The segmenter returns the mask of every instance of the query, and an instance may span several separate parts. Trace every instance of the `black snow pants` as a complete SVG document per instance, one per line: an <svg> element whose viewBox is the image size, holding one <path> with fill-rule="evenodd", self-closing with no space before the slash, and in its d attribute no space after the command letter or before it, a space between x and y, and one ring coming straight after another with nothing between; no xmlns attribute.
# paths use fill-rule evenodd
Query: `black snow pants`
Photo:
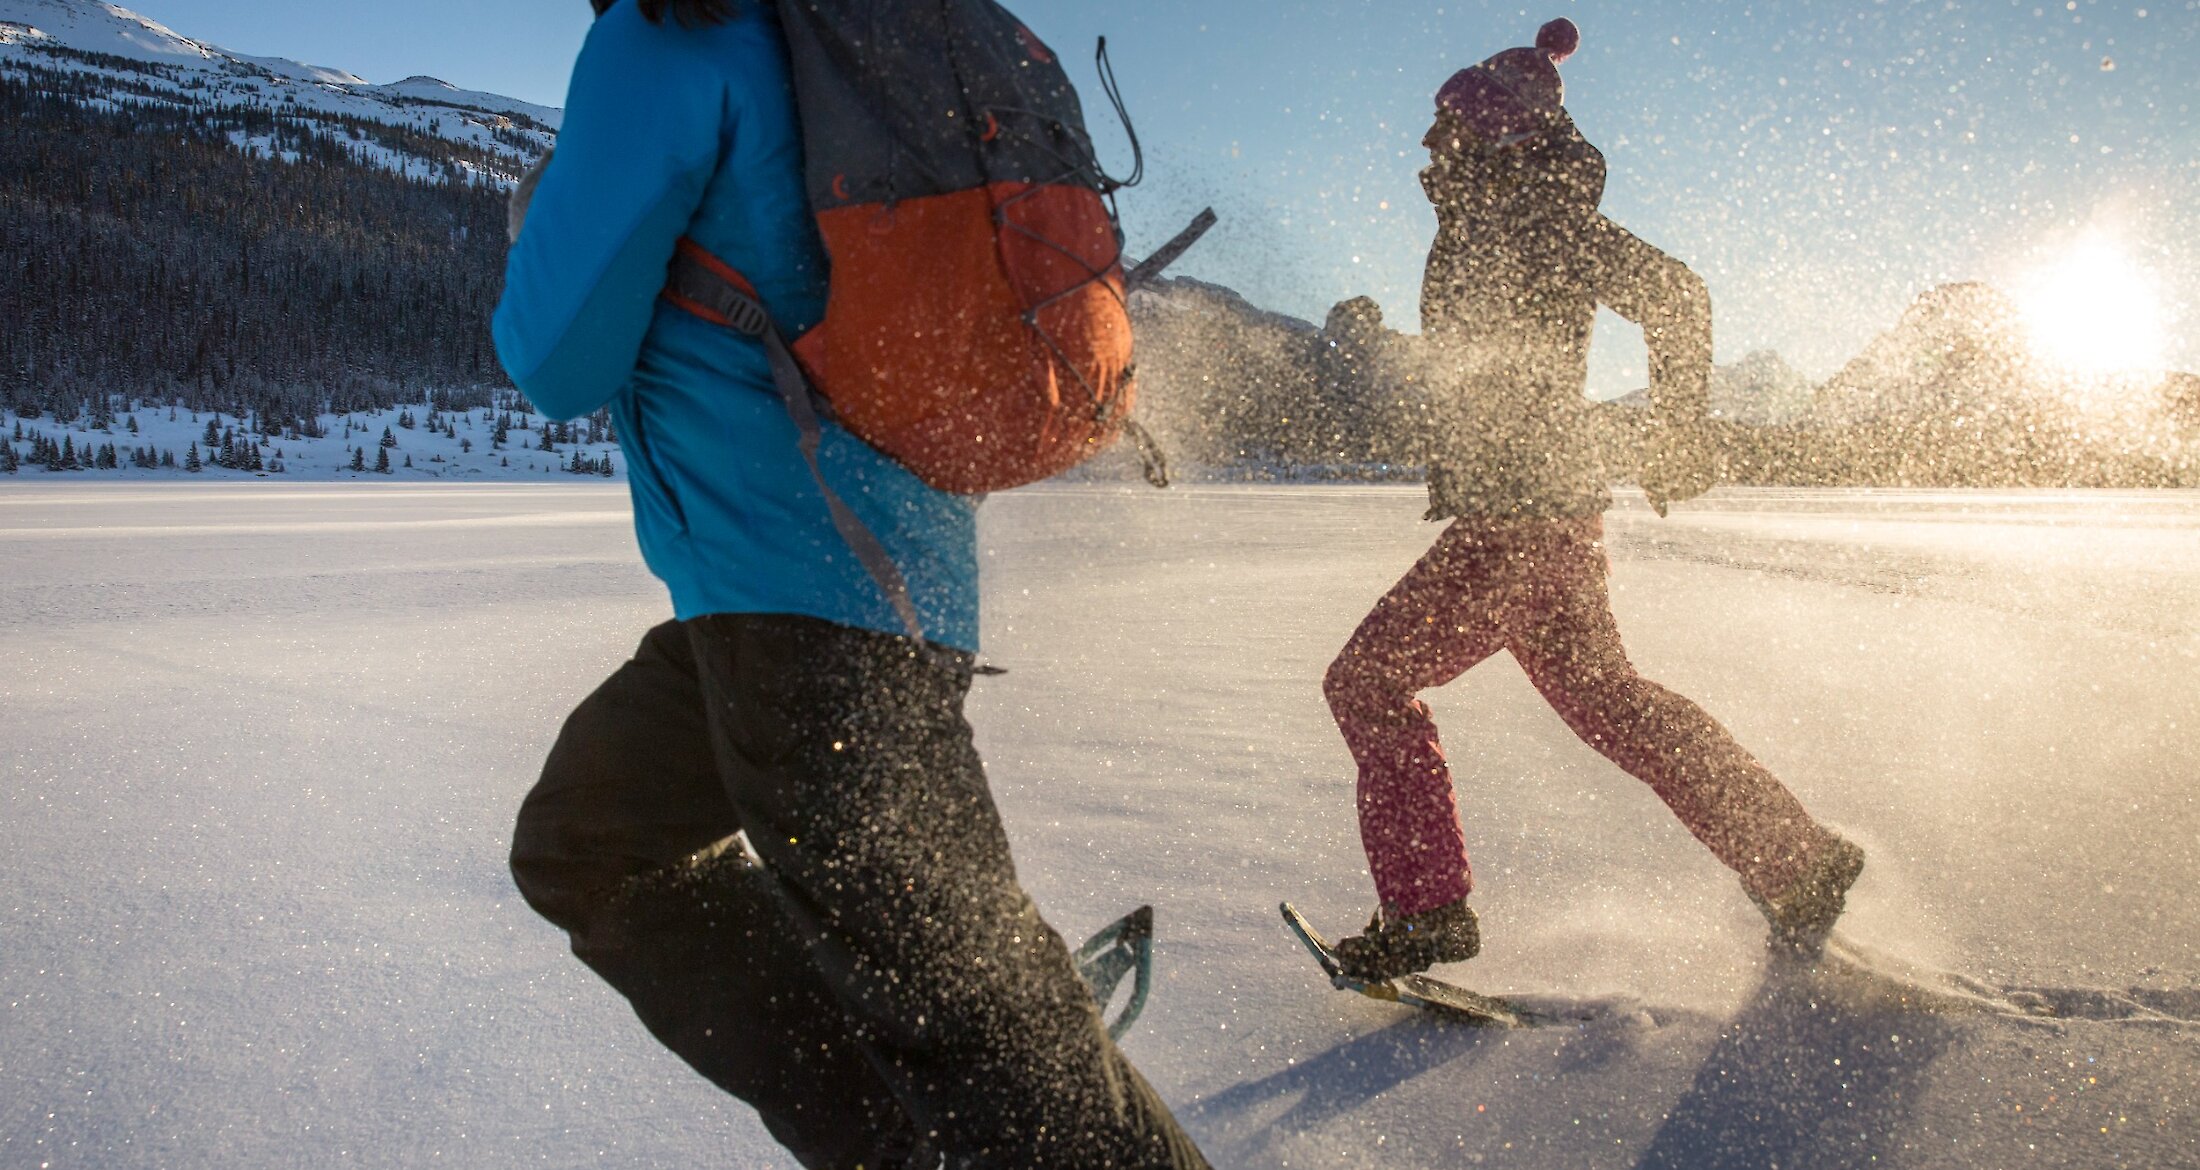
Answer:
<svg viewBox="0 0 2200 1170"><path fill-rule="evenodd" d="M1110 1041L1067 948L1022 891L962 708L972 677L968 655L917 652L908 640L788 615L724 615L664 624L570 716L519 819L511 866L532 907L570 934L574 953L627 997L649 1031L704 1076L757 1109L772 1135L812 1170L910 1168L1181 1168L1207 1165L1160 1100ZM762 866L728 843L743 830Z"/></svg>

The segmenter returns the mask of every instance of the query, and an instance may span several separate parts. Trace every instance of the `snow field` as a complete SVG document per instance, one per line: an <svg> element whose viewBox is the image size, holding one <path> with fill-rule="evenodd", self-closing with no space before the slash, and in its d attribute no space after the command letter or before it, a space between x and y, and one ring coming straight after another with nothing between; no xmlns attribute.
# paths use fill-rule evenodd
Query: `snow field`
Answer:
<svg viewBox="0 0 2200 1170"><path fill-rule="evenodd" d="M1609 517L1616 607L1639 666L1715 712L1817 811L1872 850L1845 934L1903 965L2036 990L2074 1018L2050 1021L1891 1010L1766 970L1754 916L1734 884L1641 787L1574 740L1503 656L1428 696L1444 727L1480 877L1486 953L1449 975L1590 1016L1581 1025L1506 1035L1465 1030L1327 990L1274 915L1288 897L1334 933L1357 925L1371 899L1351 817L1349 761L1319 699L1320 671L1369 604L1434 538L1409 488L1076 488L1011 493L985 507L987 657L1011 673L979 682L970 708L1028 887L1073 941L1142 900L1159 909L1159 988L1126 1047L1222 1167L2174 1166L2199 1164L2200 1009L2200 815L2189 779L2199 740L2200 499L2169 493L1721 493L1661 523L1635 504ZM69 1166L544 1165L788 1167L750 1116L667 1056L519 902L502 867L510 819L562 717L666 611L636 556L616 485L105 483L25 469L0 506L0 852L0 1164Z"/></svg>

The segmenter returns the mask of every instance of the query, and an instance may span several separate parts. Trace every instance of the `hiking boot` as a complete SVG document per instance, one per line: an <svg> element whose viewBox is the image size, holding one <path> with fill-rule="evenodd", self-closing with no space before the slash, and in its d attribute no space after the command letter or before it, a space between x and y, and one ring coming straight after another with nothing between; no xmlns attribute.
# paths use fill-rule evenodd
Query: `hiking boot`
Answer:
<svg viewBox="0 0 2200 1170"><path fill-rule="evenodd" d="M1435 964L1462 961L1476 957L1480 948L1478 917L1463 899L1416 914L1398 915L1379 907L1363 934L1340 940L1334 948L1344 975L1377 983L1422 971Z"/></svg>
<svg viewBox="0 0 2200 1170"><path fill-rule="evenodd" d="M1771 944L1815 956L1845 908L1845 895L1864 867L1865 855L1861 847L1834 835L1804 873L1782 894L1774 898L1750 897L1771 926Z"/></svg>

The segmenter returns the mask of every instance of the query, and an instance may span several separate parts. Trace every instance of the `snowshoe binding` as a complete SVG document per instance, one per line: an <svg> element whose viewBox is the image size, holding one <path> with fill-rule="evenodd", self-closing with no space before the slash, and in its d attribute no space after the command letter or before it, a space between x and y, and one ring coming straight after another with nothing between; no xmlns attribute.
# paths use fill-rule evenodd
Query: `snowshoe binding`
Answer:
<svg viewBox="0 0 2200 1170"><path fill-rule="evenodd" d="M1479 924L1475 912L1463 899L1411 915L1399 914L1380 906L1362 934L1338 940L1334 948L1341 972L1355 979L1379 982L1419 973L1438 963L1460 962L1475 957L1480 951Z"/></svg>

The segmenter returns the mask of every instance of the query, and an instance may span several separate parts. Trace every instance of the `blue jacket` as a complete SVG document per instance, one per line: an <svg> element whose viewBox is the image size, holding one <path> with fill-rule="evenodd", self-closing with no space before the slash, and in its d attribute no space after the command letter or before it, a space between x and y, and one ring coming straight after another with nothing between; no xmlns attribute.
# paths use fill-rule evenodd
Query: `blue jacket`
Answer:
<svg viewBox="0 0 2200 1170"><path fill-rule="evenodd" d="M765 2L745 0L735 21L699 30L648 23L633 3L617 3L594 24L575 67L556 153L535 192L524 229L508 257L505 290L493 322L497 355L513 380L543 413L565 420L609 406L626 454L639 544L650 569L667 584L680 619L715 613L794 613L892 634L903 630L887 599L834 530L757 342L693 318L657 298L678 238L686 234L748 277L790 339L818 322L825 305L827 261L805 198L800 137L777 16ZM978 638L975 500L936 491L866 444L828 422L820 456L827 480L879 537L906 577L929 639L974 652Z"/></svg>

